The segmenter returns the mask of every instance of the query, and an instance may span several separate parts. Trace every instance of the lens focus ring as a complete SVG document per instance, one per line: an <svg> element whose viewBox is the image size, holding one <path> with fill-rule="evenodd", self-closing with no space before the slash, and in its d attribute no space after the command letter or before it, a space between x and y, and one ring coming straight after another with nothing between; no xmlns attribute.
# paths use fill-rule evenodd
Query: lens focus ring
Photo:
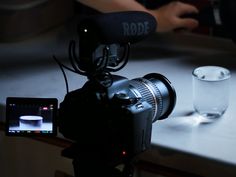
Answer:
<svg viewBox="0 0 236 177"><path fill-rule="evenodd" d="M153 115L152 120L153 122L160 117L163 111L163 102L161 94L158 88L152 82L147 79L143 78L135 78L137 79L130 80L130 85L132 85L140 94L143 100L147 101L152 107L153 111Z"/></svg>

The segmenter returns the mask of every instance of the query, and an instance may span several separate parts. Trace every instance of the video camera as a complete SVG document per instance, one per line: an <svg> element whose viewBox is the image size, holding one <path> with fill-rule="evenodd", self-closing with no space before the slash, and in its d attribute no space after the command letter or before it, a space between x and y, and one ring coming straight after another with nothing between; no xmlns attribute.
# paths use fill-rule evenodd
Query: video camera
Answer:
<svg viewBox="0 0 236 177"><path fill-rule="evenodd" d="M143 40L156 30L156 21L154 17L149 14L144 12L119 12L95 15L87 17L81 20L78 26L79 45L77 58L77 47L75 41L71 41L69 47L69 59L71 66L69 67L63 64L54 58L64 72L64 68L68 69L73 72L87 77L88 81L80 88L72 91L68 91L60 105L58 111L55 106L57 103L55 99L44 100L45 104L41 104L40 100L27 98L7 98L7 119L14 117L14 121L10 120L8 123L17 122L17 118L25 115L29 115L34 118L42 117L33 122L29 120L21 120L25 125L29 124L34 127L41 127L42 122L45 118L40 110L47 109L47 114L50 113L52 122L57 124L59 131L65 138L69 139L73 142L72 146L63 150L62 155L72 159L76 176L91 176L100 175L109 177L114 176L132 176L132 160L135 156L151 147L151 141L152 123L158 120L167 118L174 108L176 101L176 93L170 81L164 76L158 73L149 73L142 77L131 79L122 76L111 74L123 68L128 61L130 48L131 44ZM25 129L19 132L11 130L8 125L7 132L14 135L18 134L31 135L36 136L37 133L41 135L47 135L57 130L53 128L46 132L29 129ZM120 164L124 164L124 169L118 172L115 167ZM29 111L34 101L37 102L35 111ZM11 113L17 104L17 114Z"/></svg>
<svg viewBox="0 0 236 177"><path fill-rule="evenodd" d="M150 148L151 144L151 139L152 123L158 120L167 118L174 108L176 101L176 94L174 89L169 80L164 76L158 73L151 73L139 78L130 80L126 77L110 74L124 67L128 60L130 44L140 41L144 39L156 30L156 21L151 15L141 12L118 12L114 13L93 16L82 20L78 28L79 40L79 57L75 58L75 43L71 43L71 62L74 72L85 76L89 79L82 88L69 92L60 104L59 113L59 131L67 138L74 140L74 145L64 151L64 155L73 159L76 176L93 176L99 174L106 176L114 176L114 167L122 163L126 164L126 169L122 173L123 176L129 176L132 172L131 168L127 168L128 164L138 154Z"/></svg>

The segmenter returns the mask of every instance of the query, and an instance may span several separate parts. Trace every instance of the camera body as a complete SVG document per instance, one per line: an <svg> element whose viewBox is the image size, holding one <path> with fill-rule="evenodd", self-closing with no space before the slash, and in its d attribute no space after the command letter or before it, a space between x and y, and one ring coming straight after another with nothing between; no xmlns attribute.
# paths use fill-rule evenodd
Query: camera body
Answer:
<svg viewBox="0 0 236 177"><path fill-rule="evenodd" d="M92 79L87 81L82 88L69 92L60 104L58 117L59 123L59 130L64 137L75 141L77 145L76 153L85 155L83 159L85 159L92 154L96 156L100 162L102 158L105 163L116 165L117 164L123 162L127 159L131 159L138 154L150 148L151 146L152 123L158 120L167 118L174 108L176 101L176 93L169 80L163 75L156 73L151 73L142 77L129 80L125 77L117 75L113 75L103 76L105 84ZM78 155L72 155L73 157Z"/></svg>
<svg viewBox="0 0 236 177"><path fill-rule="evenodd" d="M152 107L149 103L138 96L132 91L130 82L127 78L116 75L112 75L113 83L109 88L103 87L90 80L80 89L71 92L66 95L64 101L60 103L59 114L59 130L65 137L76 141L80 148L84 148L85 152L89 149L88 146L92 147L92 151L97 151L107 158L113 158L106 161L115 161L122 158L131 157L149 148L151 143L152 119L153 112Z"/></svg>

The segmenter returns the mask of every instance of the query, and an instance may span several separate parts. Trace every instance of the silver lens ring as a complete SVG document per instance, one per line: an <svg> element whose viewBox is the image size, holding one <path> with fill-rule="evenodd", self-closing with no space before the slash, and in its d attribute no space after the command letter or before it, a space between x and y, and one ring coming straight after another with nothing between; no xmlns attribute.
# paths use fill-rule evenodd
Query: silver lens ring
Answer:
<svg viewBox="0 0 236 177"><path fill-rule="evenodd" d="M137 78L130 81L130 85L132 85L135 89L133 89L134 92L135 90L136 89L139 92L135 94L137 95L138 93L140 94L142 99L146 101L150 104L151 104L153 112L152 121L155 121L157 117L160 117L162 113L163 109L163 103L161 94L158 88L152 82L147 79L143 78Z"/></svg>

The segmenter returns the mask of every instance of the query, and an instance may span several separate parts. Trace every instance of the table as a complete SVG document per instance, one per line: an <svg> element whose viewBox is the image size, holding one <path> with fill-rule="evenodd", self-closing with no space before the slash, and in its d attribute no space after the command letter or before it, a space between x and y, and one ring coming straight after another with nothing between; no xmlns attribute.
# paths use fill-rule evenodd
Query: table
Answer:
<svg viewBox="0 0 236 177"><path fill-rule="evenodd" d="M138 64L144 68L148 67L146 72L154 70L163 73L171 80L176 89L177 97L177 101L175 109L168 119L158 121L153 124L152 139L152 149L143 154L141 158L152 163L180 170L201 176L236 176L236 154L234 153L236 145L235 129L236 123L234 119L236 114L235 105L235 91L236 87L235 82L235 68L236 64L235 57L235 52L227 50L224 41L214 39L213 45L209 45L211 42L206 39L202 38L202 44L189 50L192 45L182 48L186 51L180 51L176 47L174 50L178 53L172 54L173 50L169 51L170 57L164 56L163 60L154 61L141 61L144 63ZM225 115L221 118L211 123L204 123L197 115L193 113L192 98L191 71L196 67L202 65L220 65L228 68L232 71L230 105ZM235 50L234 44L227 49L231 49ZM190 38L191 41L199 41L195 38ZM149 63L145 66L145 62Z"/></svg>
<svg viewBox="0 0 236 177"><path fill-rule="evenodd" d="M235 119L236 111L235 107L236 105L236 84L234 84L236 80L236 47L232 41L227 39L223 39L191 34L174 34L173 33L160 35L157 34L138 44L131 45L131 57L126 67L115 73L131 79L144 76L145 74L156 72L163 74L172 82L177 94L177 100L176 105L171 115L165 120L157 121L153 123L152 137L152 148L138 156L141 160L173 169L199 176L219 176L236 177L236 155L235 151L236 143L236 123ZM67 53L68 36L64 37L60 31L53 39L50 34L44 38L40 37L35 40L31 40L12 44L0 44L1 51L0 54L0 94L1 114L0 121L4 121L4 107L6 96L43 97L49 97L58 98L59 102L63 100L66 90L65 84L62 73L58 65L52 58L52 54L65 61ZM230 69L232 73L231 95L229 108L223 117L212 123L202 123L200 119L193 113L192 100L192 86L191 73L194 68L201 65L218 65L226 67ZM77 75L71 72L67 72L70 90L78 89L88 80L83 76Z"/></svg>

